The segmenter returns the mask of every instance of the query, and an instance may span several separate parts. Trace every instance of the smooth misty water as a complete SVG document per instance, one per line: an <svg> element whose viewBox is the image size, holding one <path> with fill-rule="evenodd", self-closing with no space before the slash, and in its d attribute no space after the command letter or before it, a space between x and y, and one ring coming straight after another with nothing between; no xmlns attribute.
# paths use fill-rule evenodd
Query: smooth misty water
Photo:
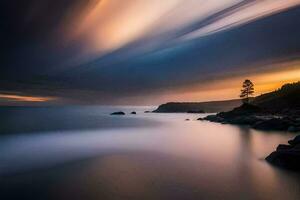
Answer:
<svg viewBox="0 0 300 200"><path fill-rule="evenodd" d="M296 135L280 132L264 132L242 127L205 122L194 120L203 115L193 114L165 114L143 113L152 108L142 107L54 107L52 108L0 108L0 189L1 199L113 199L210 199L268 199L277 200L300 199L300 176L296 173L275 168L264 161L265 157L276 148L279 143L285 143ZM136 110L138 115L110 116L110 112L120 110L128 112ZM185 121L186 117L192 120Z"/></svg>

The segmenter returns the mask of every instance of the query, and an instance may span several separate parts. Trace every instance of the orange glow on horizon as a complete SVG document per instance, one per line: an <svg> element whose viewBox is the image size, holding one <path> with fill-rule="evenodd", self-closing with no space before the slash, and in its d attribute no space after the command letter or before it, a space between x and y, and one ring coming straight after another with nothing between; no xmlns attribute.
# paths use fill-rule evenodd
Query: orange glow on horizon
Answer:
<svg viewBox="0 0 300 200"><path fill-rule="evenodd" d="M55 99L52 97L44 97L28 96L17 95L9 94L0 94L0 98L1 98L13 101L17 101L32 102L44 102L49 101Z"/></svg>
<svg viewBox="0 0 300 200"><path fill-rule="evenodd" d="M171 90L167 91L164 95L160 95L160 98L162 98L162 102L167 101L186 101L191 102L223 100L234 99L238 99L242 83L246 79L250 79L254 84L255 92L254 96L258 96L265 93L271 92L279 88L284 84L296 82L300 81L300 62L289 62L285 63L280 63L264 67L271 69L272 70L253 72L249 72L249 74L226 76L222 78L201 82L201 81L197 84L191 85L183 88Z"/></svg>

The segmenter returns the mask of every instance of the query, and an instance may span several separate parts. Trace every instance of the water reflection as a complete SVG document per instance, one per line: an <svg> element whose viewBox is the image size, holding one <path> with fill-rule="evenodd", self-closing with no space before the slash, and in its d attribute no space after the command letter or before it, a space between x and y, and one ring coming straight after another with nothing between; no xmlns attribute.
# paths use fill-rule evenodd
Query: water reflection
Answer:
<svg viewBox="0 0 300 200"><path fill-rule="evenodd" d="M148 125L121 129L117 127L107 129L51 132L44 133L8 135L0 137L0 150L1 154L0 163L0 188L4 190L2 194L11 197L10 199L69 199L297 199L300 195L300 178L297 174L275 168L266 163L263 158L276 148L279 143L284 143L293 136L285 133L256 131L248 128L193 120L186 122L186 118L195 119L200 116L191 114L143 114L135 116ZM117 121L122 118L112 118Z"/></svg>
<svg viewBox="0 0 300 200"><path fill-rule="evenodd" d="M116 121L114 116L110 116L110 113L115 111L122 110L127 113L129 113L134 110L137 112L144 112L145 109L154 109L151 107L129 107L131 106L123 107L114 107L92 106L62 106L60 107L0 107L0 117L1 121L0 126L0 135L6 134L46 132L52 131L83 130L88 130L116 128L140 127L153 126L158 121L147 121L147 124L140 118L134 116L119 118Z"/></svg>

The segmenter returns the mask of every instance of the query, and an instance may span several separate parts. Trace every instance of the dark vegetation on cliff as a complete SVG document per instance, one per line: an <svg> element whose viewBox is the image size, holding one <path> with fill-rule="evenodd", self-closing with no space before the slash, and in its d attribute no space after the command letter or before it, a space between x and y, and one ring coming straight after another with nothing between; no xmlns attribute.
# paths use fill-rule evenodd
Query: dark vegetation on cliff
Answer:
<svg viewBox="0 0 300 200"><path fill-rule="evenodd" d="M235 124L244 125L249 125L257 129L266 130L270 130L291 131L296 132L300 131L300 82L295 83L283 85L281 88L273 92L261 95L253 99L250 104L246 103L230 111L226 112L221 112L215 115L211 115L204 118L204 120L207 120L215 122Z"/></svg>
<svg viewBox="0 0 300 200"><path fill-rule="evenodd" d="M300 111L300 80L299 82L288 84L283 85L281 88L275 91L261 95L253 99L252 104L256 105L263 108L268 109L268 110L276 113L280 113L285 114L283 113L291 112Z"/></svg>

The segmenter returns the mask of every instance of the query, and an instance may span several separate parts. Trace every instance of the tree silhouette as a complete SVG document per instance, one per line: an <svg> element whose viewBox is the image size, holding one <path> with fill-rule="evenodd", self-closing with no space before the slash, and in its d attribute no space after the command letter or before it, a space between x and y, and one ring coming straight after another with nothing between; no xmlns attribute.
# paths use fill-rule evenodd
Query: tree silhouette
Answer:
<svg viewBox="0 0 300 200"><path fill-rule="evenodd" d="M244 103L249 103L249 97L253 95L254 93L254 85L250 80L246 79L243 83L241 91L240 98L242 98Z"/></svg>

